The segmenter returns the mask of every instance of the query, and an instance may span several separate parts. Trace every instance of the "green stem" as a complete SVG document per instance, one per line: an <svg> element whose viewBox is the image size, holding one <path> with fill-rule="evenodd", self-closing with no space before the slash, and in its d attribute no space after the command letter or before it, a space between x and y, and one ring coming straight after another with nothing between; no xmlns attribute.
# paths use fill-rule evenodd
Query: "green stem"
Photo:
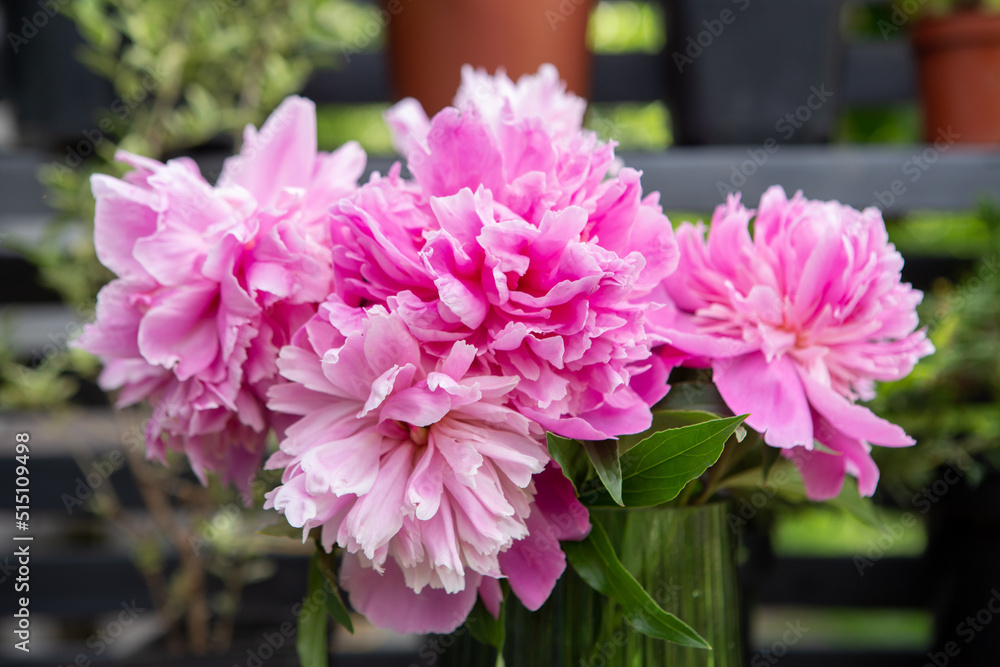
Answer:
<svg viewBox="0 0 1000 667"><path fill-rule="evenodd" d="M751 448L746 444L749 438L749 433L743 442L737 442L734 434L727 442L719 459L709 470L709 477L704 491L693 504L703 505L710 499L717 490L726 473L747 454Z"/></svg>
<svg viewBox="0 0 1000 667"><path fill-rule="evenodd" d="M696 486L700 483L700 479L694 479L689 482L682 490L677 499L676 504L679 506L687 506L691 497L695 490Z"/></svg>

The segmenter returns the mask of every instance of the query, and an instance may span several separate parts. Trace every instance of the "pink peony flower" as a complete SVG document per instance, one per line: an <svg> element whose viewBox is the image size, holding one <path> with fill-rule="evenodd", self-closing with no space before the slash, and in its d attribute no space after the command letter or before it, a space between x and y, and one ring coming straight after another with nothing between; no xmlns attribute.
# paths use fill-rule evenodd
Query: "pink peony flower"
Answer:
<svg viewBox="0 0 1000 667"><path fill-rule="evenodd" d="M600 439L642 431L651 425L649 406L666 394L666 366L649 352L653 342L645 324L653 290L677 265L677 246L656 194L643 198L639 173L629 168L606 180L614 159L613 148L580 131L583 102L565 93L552 68L543 68L536 77L523 77L515 87L503 74L493 78L467 70L456 103L428 121L414 101L403 102L387 114L417 182L401 180L398 170L368 184L335 208L332 221L338 294L351 306L377 303L390 306L419 338L428 341L438 355L457 339L474 346L493 374L520 377L510 397L517 410L552 431L571 438Z"/></svg>
<svg viewBox="0 0 1000 667"><path fill-rule="evenodd" d="M426 588L419 593L408 587L400 567L393 561L386 561L384 573L363 566L360 557L347 553L340 571L340 583L349 593L352 606L378 626L406 633L444 633L453 631L467 618L478 596L494 617L498 619L503 595L497 578L470 572L466 588L452 595L441 589ZM562 540L581 540L589 533L590 525L587 510L576 498L574 489L559 469L550 463L543 472L534 476L536 492L526 523L530 532L526 538L516 541L498 557L502 575L526 608L535 611L546 601L566 566L565 554L558 543Z"/></svg>
<svg viewBox="0 0 1000 667"><path fill-rule="evenodd" d="M121 180L98 174L91 181L96 199L95 240L99 260L118 275L99 295L96 322L86 327L76 344L101 358L105 366L99 382L107 390L120 388L119 407L148 399L155 409L146 436L149 455L163 460L167 449L185 452L201 481L210 470L246 490L263 457L265 436L272 421L264 406L266 389L275 381L277 352L331 291L332 277L327 210L333 202L354 189L365 160L359 146L350 143L331 155L316 152L315 110L311 102L294 97L284 101L258 133L248 127L242 154L227 161L216 188L207 183L192 160L178 159L165 164L123 152L117 158L135 168Z"/></svg>
<svg viewBox="0 0 1000 667"><path fill-rule="evenodd" d="M892 381L906 376L919 358L934 351L923 331L915 331L918 321L915 309L923 294L899 282L903 259L889 242L880 213L872 207L861 212L838 203L807 200L798 193L789 201L781 188L773 187L764 194L756 213L743 207L735 195L717 209L706 241L704 226L685 223L676 231L682 255L678 270L662 284L673 305L658 315L670 345L692 362L712 365L714 381L728 406L736 413L751 413L746 423L764 434L765 443L777 447L801 469L810 499L825 499L838 495L846 473L856 477L862 495L872 495L880 475L870 456L870 445L905 446L914 443L901 429L854 402L873 398L875 381ZM815 440L833 453L814 448ZM753 217L753 237L747 227Z"/></svg>
<svg viewBox="0 0 1000 667"><path fill-rule="evenodd" d="M560 471L540 476L549 459L540 428L504 404L519 379L490 373L469 343L455 341L441 358L427 353L398 315L376 305L363 312L335 299L321 306L318 314L295 336L294 344L282 349L278 364L288 382L271 387L269 408L303 417L287 429L279 451L266 462L269 469L284 468L282 485L267 494L266 508L275 508L306 535L317 526L324 549L337 544L347 551L341 577L354 605L374 622L404 632L450 632L466 618L480 590L489 604L498 605L496 578L511 576L513 590L528 604L542 604L566 564L557 543L540 549L535 542L561 535L582 537L588 527L585 510L578 504ZM560 512L573 518L554 532L546 515ZM536 481L544 483L545 494L536 498ZM529 568L524 549L538 556Z"/></svg>
<svg viewBox="0 0 1000 667"><path fill-rule="evenodd" d="M514 84L501 67L492 77L483 69L473 69L470 65L463 66L461 74L462 82L454 100L454 107L461 109L474 108L493 128L499 128L504 117L531 118L545 123L547 133L559 142L571 142L583 128L586 101L567 91L555 67L549 64L543 64L536 75L524 75ZM397 150L404 155L408 154L411 142L424 145L431 128L431 123L419 102L412 98L406 98L388 111L386 117Z"/></svg>

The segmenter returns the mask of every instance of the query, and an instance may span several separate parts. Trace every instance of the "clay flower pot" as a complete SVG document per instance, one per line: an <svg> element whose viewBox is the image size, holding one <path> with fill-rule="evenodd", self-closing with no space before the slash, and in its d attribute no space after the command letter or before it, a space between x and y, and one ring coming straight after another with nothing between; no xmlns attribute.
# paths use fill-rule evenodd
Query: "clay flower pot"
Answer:
<svg viewBox="0 0 1000 667"><path fill-rule="evenodd" d="M430 115L451 103L460 80L460 69L463 63L485 68L491 73L502 66L514 81L523 74L536 72L542 63L553 63L572 92L585 98L590 91L591 61L586 44L587 23L593 0L509 0L503 3L492 0L388 0L386 7L391 17L388 26L388 53L394 89L397 97L416 97ZM395 2L402 3L393 12Z"/></svg>
<svg viewBox="0 0 1000 667"><path fill-rule="evenodd" d="M960 142L975 143L1000 143L1000 14L971 10L947 16L925 18L915 25L911 36L918 58L920 83L924 115L924 136L930 142L942 131L950 129Z"/></svg>

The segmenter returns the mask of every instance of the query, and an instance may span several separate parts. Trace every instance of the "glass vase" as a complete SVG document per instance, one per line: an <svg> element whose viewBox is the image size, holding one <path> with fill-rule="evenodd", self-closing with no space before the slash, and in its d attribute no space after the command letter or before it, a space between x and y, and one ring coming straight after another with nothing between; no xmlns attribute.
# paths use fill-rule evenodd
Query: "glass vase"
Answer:
<svg viewBox="0 0 1000 667"><path fill-rule="evenodd" d="M737 536L726 521L726 504L712 504L703 506L592 510L591 516L605 527L621 561L656 602L699 632L714 648L710 651L683 647L637 633L625 622L621 607L594 592L569 566L547 602L536 612L528 612L513 595L508 595L504 660L509 667L639 667L647 665L682 665L686 667L737 667L743 664L736 558ZM439 665L495 667L497 650L477 643L465 627L437 641L443 649Z"/></svg>

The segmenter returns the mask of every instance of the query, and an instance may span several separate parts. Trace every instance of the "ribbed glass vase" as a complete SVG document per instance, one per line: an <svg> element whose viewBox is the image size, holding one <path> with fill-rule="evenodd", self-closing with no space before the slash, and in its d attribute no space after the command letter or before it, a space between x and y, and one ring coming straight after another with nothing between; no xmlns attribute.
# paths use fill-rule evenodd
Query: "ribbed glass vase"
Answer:
<svg viewBox="0 0 1000 667"><path fill-rule="evenodd" d="M592 517L603 524L624 565L662 607L693 627L714 647L711 651L687 648L641 635L626 624L620 607L597 594L569 567L548 600L538 612L528 612L512 595L508 595L504 657L507 667L641 667L646 665L697 667L739 667L743 663L736 558L737 537L726 521L726 505L713 504L680 508L600 509L592 511ZM495 667L497 650L479 644L462 628L454 636L442 637L439 646L448 646L439 663L453 667Z"/></svg>

